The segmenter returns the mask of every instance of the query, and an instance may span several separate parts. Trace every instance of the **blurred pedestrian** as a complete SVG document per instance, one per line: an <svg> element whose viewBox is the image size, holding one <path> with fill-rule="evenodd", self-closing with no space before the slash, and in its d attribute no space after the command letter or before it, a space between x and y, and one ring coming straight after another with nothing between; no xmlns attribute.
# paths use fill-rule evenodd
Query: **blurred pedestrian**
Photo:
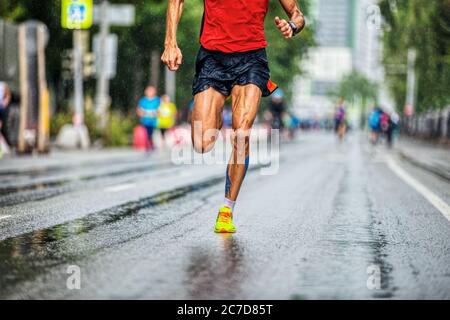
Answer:
<svg viewBox="0 0 450 320"><path fill-rule="evenodd" d="M295 137L296 130L298 129L299 123L299 119L291 112L285 112L283 116L283 125L287 130L287 138L292 141Z"/></svg>
<svg viewBox="0 0 450 320"><path fill-rule="evenodd" d="M370 142L374 145L378 143L379 137L380 132L381 134L381 123L380 125L381 116L383 113L382 109L379 107L375 107L369 116L369 126L371 130L370 135Z"/></svg>
<svg viewBox="0 0 450 320"><path fill-rule="evenodd" d="M386 132L388 147L391 148L392 148L394 140L394 134L397 129L399 125L400 120L400 116L394 111L392 111L389 116L389 119L388 128Z"/></svg>
<svg viewBox="0 0 450 320"><path fill-rule="evenodd" d="M10 88L6 82L0 81L0 128L1 130L3 124L6 119L6 112L11 102L11 97L12 97Z"/></svg>
<svg viewBox="0 0 450 320"><path fill-rule="evenodd" d="M154 130L157 126L158 122L158 112L161 103L161 99L157 95L157 89L153 86L149 86L145 89L144 96L140 100L136 111L138 116L140 120L141 125L146 128L148 142L147 151L153 150L154 148L153 136Z"/></svg>
<svg viewBox="0 0 450 320"><path fill-rule="evenodd" d="M10 88L6 82L0 81L0 158L2 158L4 153L8 153L9 149L6 141L2 134L3 131L4 133L4 128L3 126L7 119L7 109L9 106L11 102L11 97L12 97Z"/></svg>
<svg viewBox="0 0 450 320"><path fill-rule="evenodd" d="M346 112L344 102L345 101L341 98L338 102L336 106L335 117L335 132L338 136L340 142L341 141L342 142L345 136L347 130L346 117Z"/></svg>
<svg viewBox="0 0 450 320"><path fill-rule="evenodd" d="M284 102L284 93L281 89L277 89L271 96L271 100L269 105L269 109L272 115L272 129L276 129L281 130L283 129L283 115L286 111L287 110L286 106Z"/></svg>
<svg viewBox="0 0 450 320"><path fill-rule="evenodd" d="M194 101L195 100L191 99L188 104L188 112L187 119L188 123L191 123L192 121L192 114L194 107Z"/></svg>
<svg viewBox="0 0 450 320"><path fill-rule="evenodd" d="M164 145L166 144L166 131L174 127L176 123L177 112L177 108L175 104L171 101L169 95L163 95L161 98L161 102L158 113L158 127L160 130Z"/></svg>
<svg viewBox="0 0 450 320"><path fill-rule="evenodd" d="M222 116L223 122L223 128L232 128L232 115L231 106L227 104L225 104L223 110Z"/></svg>

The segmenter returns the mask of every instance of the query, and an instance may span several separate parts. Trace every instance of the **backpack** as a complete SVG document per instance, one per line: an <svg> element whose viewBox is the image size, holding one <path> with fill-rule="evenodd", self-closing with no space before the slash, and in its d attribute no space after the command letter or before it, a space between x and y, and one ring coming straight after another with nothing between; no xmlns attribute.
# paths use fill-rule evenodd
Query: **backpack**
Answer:
<svg viewBox="0 0 450 320"><path fill-rule="evenodd" d="M373 131L379 129L380 121L380 112L378 111L373 111L370 116L369 119L369 125Z"/></svg>
<svg viewBox="0 0 450 320"><path fill-rule="evenodd" d="M382 130L383 131L387 131L389 128L389 115L387 113L383 112L381 115L380 120L380 126Z"/></svg>
<svg viewBox="0 0 450 320"><path fill-rule="evenodd" d="M148 141L148 137L146 128L140 125L134 129L133 139L133 143L134 149L139 150L148 150L150 147L150 142Z"/></svg>

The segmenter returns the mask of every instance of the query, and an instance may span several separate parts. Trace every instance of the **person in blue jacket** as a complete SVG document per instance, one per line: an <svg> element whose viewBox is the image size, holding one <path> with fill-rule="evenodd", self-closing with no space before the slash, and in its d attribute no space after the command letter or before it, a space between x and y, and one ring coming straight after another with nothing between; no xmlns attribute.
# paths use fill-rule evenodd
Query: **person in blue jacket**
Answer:
<svg viewBox="0 0 450 320"><path fill-rule="evenodd" d="M137 109L137 115L139 116L141 125L146 127L149 144L149 148L150 150L154 149L153 136L154 129L158 127L158 111L161 103L160 99L157 95L157 89L153 86L149 86L145 89L144 96L139 101Z"/></svg>

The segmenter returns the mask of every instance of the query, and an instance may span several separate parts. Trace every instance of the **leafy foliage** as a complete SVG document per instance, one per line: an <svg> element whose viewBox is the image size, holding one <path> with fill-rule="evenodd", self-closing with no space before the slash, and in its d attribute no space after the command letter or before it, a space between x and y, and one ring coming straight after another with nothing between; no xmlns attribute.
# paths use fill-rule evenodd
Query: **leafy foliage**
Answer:
<svg viewBox="0 0 450 320"><path fill-rule="evenodd" d="M167 4L167 0L110 0L111 3L127 3L136 5L136 25L130 28L118 27L113 27L111 31L119 35L118 73L116 78L112 80L111 89L113 108L122 110L127 113L133 109L145 86L150 80L151 57L152 51L162 52L165 33L165 19ZM48 26L50 34L50 40L47 52L47 63L49 83L58 98L57 106L62 106L65 98L71 88L64 85L61 76L61 52L65 49L70 49L72 45L71 32L60 27L61 0L38 1L16 0L1 0L0 5L0 17L12 21L20 22L29 19L36 19L42 21ZM308 27L298 38L287 41L281 37L273 22L274 16L286 17L278 1L270 1L270 8L267 20L266 31L269 44L268 49L273 80L279 84L289 95L292 80L299 72L299 62L302 56L313 43L313 31ZM203 0L186 0L184 13L179 27L178 40L184 56L184 63L177 75L177 101L180 108L186 108L191 98L191 89L195 59L199 46L199 39L200 26L203 13ZM86 92L94 93L95 88L95 81L87 81L86 86ZM160 88L164 88L164 78L163 67L160 65ZM300 3L304 12L308 12L309 0L302 0ZM94 26L91 31L91 35L98 32L98 27Z"/></svg>
<svg viewBox="0 0 450 320"><path fill-rule="evenodd" d="M428 1L418 0L380 0L380 6L385 20L384 45L384 63L387 73L387 80L397 104L398 108L402 108L405 102L406 88L406 74L397 71L399 66L404 66L407 61L407 52L409 48L415 48L418 53L416 65L416 69L418 84L418 97L416 109L420 112L430 108L441 109L450 103L450 0L432 0Z"/></svg>
<svg viewBox="0 0 450 320"><path fill-rule="evenodd" d="M342 98L349 102L353 104L357 101L367 102L371 101L375 102L377 95L377 88L376 84L371 81L365 76L358 72L355 71L343 78L339 84L336 90L330 93L331 96L338 98Z"/></svg>

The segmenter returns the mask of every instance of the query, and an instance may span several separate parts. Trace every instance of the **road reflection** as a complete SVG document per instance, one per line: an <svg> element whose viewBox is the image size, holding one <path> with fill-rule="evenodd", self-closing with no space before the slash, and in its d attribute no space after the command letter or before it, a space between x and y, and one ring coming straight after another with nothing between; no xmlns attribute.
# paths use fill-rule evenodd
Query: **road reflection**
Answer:
<svg viewBox="0 0 450 320"><path fill-rule="evenodd" d="M243 250L236 236L229 234L218 234L216 252L206 251L201 247L195 247L189 258L189 262L186 271L186 285L190 299L219 299L225 297L229 299L239 295L243 277L245 273L244 266L245 268Z"/></svg>

